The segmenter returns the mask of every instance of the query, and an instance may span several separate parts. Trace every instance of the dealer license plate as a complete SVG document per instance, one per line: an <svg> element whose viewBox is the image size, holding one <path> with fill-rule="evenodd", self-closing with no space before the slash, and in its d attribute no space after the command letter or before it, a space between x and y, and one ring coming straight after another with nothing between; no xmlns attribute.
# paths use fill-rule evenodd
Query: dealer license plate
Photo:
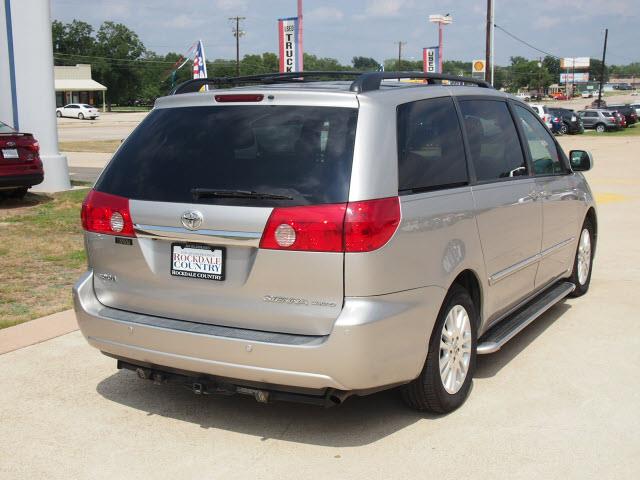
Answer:
<svg viewBox="0 0 640 480"><path fill-rule="evenodd" d="M225 247L214 247L206 245L187 243L173 243L171 246L171 260L170 271L171 275L176 276L219 281L225 280Z"/></svg>
<svg viewBox="0 0 640 480"><path fill-rule="evenodd" d="M2 154L5 159L15 159L19 158L18 151L17 149L2 149Z"/></svg>

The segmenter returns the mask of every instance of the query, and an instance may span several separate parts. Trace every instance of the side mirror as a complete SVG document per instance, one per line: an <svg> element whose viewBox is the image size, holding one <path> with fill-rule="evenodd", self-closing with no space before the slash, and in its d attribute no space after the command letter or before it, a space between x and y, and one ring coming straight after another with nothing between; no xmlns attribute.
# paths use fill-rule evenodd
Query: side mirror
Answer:
<svg viewBox="0 0 640 480"><path fill-rule="evenodd" d="M575 171L587 171L593 168L594 163L592 155L589 151L579 150L571 150L569 154L571 167Z"/></svg>

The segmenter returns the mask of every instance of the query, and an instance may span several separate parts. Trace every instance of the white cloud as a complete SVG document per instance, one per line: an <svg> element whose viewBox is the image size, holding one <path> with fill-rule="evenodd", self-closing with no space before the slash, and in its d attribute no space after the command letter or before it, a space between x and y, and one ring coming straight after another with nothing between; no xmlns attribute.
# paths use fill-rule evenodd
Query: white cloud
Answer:
<svg viewBox="0 0 640 480"><path fill-rule="evenodd" d="M544 15L537 18L536 19L533 24L534 27L540 29L549 29L554 27L563 22L563 20L558 16L548 16Z"/></svg>
<svg viewBox="0 0 640 480"><path fill-rule="evenodd" d="M413 0L370 0L365 11L367 16L382 17L396 16L400 14L402 9L413 6Z"/></svg>
<svg viewBox="0 0 640 480"><path fill-rule="evenodd" d="M216 0L215 3L216 8L226 11L243 11L247 9L247 0Z"/></svg>
<svg viewBox="0 0 640 480"><path fill-rule="evenodd" d="M320 21L341 21L344 17L344 13L340 9L332 7L325 6L321 6L310 11L304 15L304 19L310 19Z"/></svg>

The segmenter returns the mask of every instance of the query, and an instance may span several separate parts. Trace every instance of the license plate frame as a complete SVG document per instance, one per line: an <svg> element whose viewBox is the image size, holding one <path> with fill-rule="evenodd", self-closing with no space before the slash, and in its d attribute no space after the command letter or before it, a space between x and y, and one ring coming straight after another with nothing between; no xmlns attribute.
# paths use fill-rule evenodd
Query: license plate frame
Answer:
<svg viewBox="0 0 640 480"><path fill-rule="evenodd" d="M15 148L3 148L2 151L2 155L4 159L19 159L19 154L17 149Z"/></svg>
<svg viewBox="0 0 640 480"><path fill-rule="evenodd" d="M216 246L191 242L171 242L169 262L169 272L171 276L186 278L191 278L214 281L225 281L226 277L226 248L222 246ZM195 259L187 257L197 255L203 256L201 261L191 261ZM220 268L217 273L213 267L219 257ZM187 258L176 258L176 253L186 255ZM207 272L207 268L214 270Z"/></svg>

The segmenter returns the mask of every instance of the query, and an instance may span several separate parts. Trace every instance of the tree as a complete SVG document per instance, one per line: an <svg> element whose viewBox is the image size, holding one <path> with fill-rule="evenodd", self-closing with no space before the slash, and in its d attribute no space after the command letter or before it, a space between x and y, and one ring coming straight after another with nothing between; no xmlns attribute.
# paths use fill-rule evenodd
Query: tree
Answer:
<svg viewBox="0 0 640 480"><path fill-rule="evenodd" d="M96 35L96 43L95 52L97 57L94 66L95 77L98 81L108 86L109 103L131 103L139 98L139 91L141 84L141 66L136 64L136 60L143 60L148 53L144 45L137 34L122 24L109 21L102 24Z"/></svg>
<svg viewBox="0 0 640 480"><path fill-rule="evenodd" d="M589 75L590 80L593 81L600 82L602 75L602 61L597 59L591 58L590 60ZM609 79L609 68L605 66L604 73L604 82L607 82Z"/></svg>
<svg viewBox="0 0 640 480"><path fill-rule="evenodd" d="M370 57L354 56L352 59L352 65L355 70L362 71L377 71L380 65L378 61Z"/></svg>

